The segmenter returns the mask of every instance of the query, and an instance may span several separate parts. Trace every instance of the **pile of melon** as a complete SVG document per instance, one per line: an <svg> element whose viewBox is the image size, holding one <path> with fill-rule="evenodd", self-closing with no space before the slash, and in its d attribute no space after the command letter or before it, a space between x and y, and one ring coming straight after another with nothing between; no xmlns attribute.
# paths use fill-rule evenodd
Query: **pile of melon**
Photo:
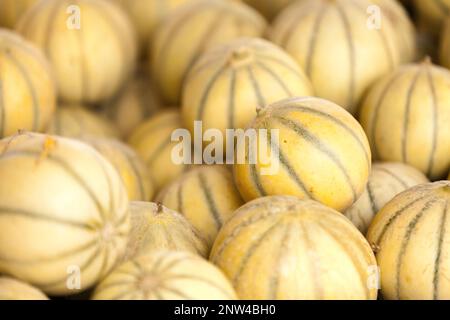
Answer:
<svg viewBox="0 0 450 320"><path fill-rule="evenodd" d="M450 1L330 0L0 0L0 299L191 300L280 299L342 299L365 300L388 299L450 299L450 14Z"/></svg>

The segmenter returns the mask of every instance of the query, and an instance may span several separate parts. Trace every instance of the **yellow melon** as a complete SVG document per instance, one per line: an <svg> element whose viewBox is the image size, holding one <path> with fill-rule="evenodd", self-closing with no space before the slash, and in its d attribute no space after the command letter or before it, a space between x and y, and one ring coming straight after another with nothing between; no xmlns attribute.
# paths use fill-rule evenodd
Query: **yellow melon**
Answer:
<svg viewBox="0 0 450 320"><path fill-rule="evenodd" d="M140 46L143 51L148 48L149 42L153 33L163 19L176 9L185 3L194 0L116 0L123 8L128 13L130 18L133 23L137 33Z"/></svg>
<svg viewBox="0 0 450 320"><path fill-rule="evenodd" d="M418 15L420 19L420 23L429 31L435 34L438 34L446 17L450 14L450 0L425 0L427 1L419 0L413 0L412 2Z"/></svg>
<svg viewBox="0 0 450 320"><path fill-rule="evenodd" d="M381 19L383 27L379 28L373 23L373 28L368 26L370 20L367 11L373 3L369 0L357 0L353 1L343 0L302 0L294 3L285 8L275 21L269 37L274 42L284 48L292 55L303 68L311 80L317 96L330 100L344 107L352 113L356 112L356 108L363 95L370 85L381 76L393 70L400 62L400 48L394 27L389 19Z"/></svg>
<svg viewBox="0 0 450 320"><path fill-rule="evenodd" d="M138 72L132 80L120 91L118 95L103 105L102 108L103 113L116 125L122 137L128 138L134 129L144 121L162 108L162 103L154 85L144 72Z"/></svg>
<svg viewBox="0 0 450 320"><path fill-rule="evenodd" d="M156 82L159 86L164 99L170 104L179 104L181 98L182 82L195 61L205 50L215 45L243 36L261 36L265 30L266 24L263 17L259 15L256 11L242 3L235 1L211 0L200 0L185 5L164 20L156 31L150 49L151 65L152 73Z"/></svg>
<svg viewBox="0 0 450 320"><path fill-rule="evenodd" d="M245 299L376 299L377 295L376 280L373 287L370 280L372 269L376 269L375 257L368 243L356 228L341 214L314 201L300 199L290 196L273 196L258 199L248 203L239 209L224 226L215 241L210 260L222 269L232 282L240 298Z"/></svg>
<svg viewBox="0 0 450 320"><path fill-rule="evenodd" d="M42 292L38 289L33 287L28 284L18 280L4 276L0 276L0 300L48 300L48 297Z"/></svg>
<svg viewBox="0 0 450 320"><path fill-rule="evenodd" d="M94 138L83 138L83 140L91 145L111 163L117 171L121 177L128 194L128 199L135 201L148 201L152 199L154 194L154 188L147 167L144 162L132 148L125 144L115 139L98 138Z"/></svg>
<svg viewBox="0 0 450 320"><path fill-rule="evenodd" d="M188 167L183 164L176 164L172 159L172 150L178 143L172 141L171 136L175 129L182 128L181 117L180 112L175 109L169 109L160 112L137 127L132 133L128 142L139 154L148 166L156 190L159 190L174 179L183 173Z"/></svg>
<svg viewBox="0 0 450 320"><path fill-rule="evenodd" d="M207 241L209 247L211 247L218 232L223 224L237 208L241 206L243 202L234 184L231 171L226 167L222 165L208 166L205 165L192 169L181 176L170 184L156 197L156 201L160 202L165 206L178 212L185 216Z"/></svg>
<svg viewBox="0 0 450 320"><path fill-rule="evenodd" d="M196 229L188 222L186 218L177 212L167 208L160 204L145 202L131 202L129 206L129 212L131 223L131 229L126 254L123 260L129 260L141 255L158 250L187 251L206 257L209 252L206 242Z"/></svg>
<svg viewBox="0 0 450 320"><path fill-rule="evenodd" d="M49 64L41 52L30 43L26 41L16 34L7 30L0 29L0 138L16 133L19 130L25 130L42 131L50 120L55 109L56 103L56 94L54 81Z"/></svg>
<svg viewBox="0 0 450 320"><path fill-rule="evenodd" d="M136 36L132 25L127 16L118 5L108 0L78 0L74 3L70 0L44 0L24 14L18 23L16 29L20 33L43 49L53 65L61 99L66 102L77 103L97 103L114 95L128 77L134 68L137 53Z"/></svg>
<svg viewBox="0 0 450 320"><path fill-rule="evenodd" d="M267 19L271 20L284 8L291 3L295 1L293 0L245 0L243 1L256 9L264 15Z"/></svg>
<svg viewBox="0 0 450 320"><path fill-rule="evenodd" d="M364 192L360 197L345 213L345 214L360 231L365 234L373 218L382 208L385 204L391 200L398 194L406 190L419 184L430 182L423 173L413 167L400 163L374 163L368 183Z"/></svg>
<svg viewBox="0 0 450 320"><path fill-rule="evenodd" d="M442 34L440 48L440 52L439 50L440 56L440 63L444 66L450 69L450 17L446 22L443 29Z"/></svg>
<svg viewBox="0 0 450 320"><path fill-rule="evenodd" d="M363 130L359 124L349 113L339 106L323 99L306 97L282 100L262 110L250 126L255 131L254 144L237 142L234 170L235 181L243 198L248 201L265 195L294 195L304 199L316 200L340 211L347 209L357 200L364 190L371 168L371 156L368 142ZM252 158L256 146L258 155ZM270 150L267 154L264 149Z"/></svg>
<svg viewBox="0 0 450 320"><path fill-rule="evenodd" d="M93 296L93 300L235 300L236 296L234 289L220 270L216 267L200 257L191 253L175 251L158 251L153 253L138 257L120 266L104 279L96 289Z"/></svg>
<svg viewBox="0 0 450 320"><path fill-rule="evenodd" d="M432 180L442 178L447 174L450 168L450 127L447 122L450 117L450 71L433 65L428 60L420 64L409 65L401 67L395 72L379 80L370 90L363 104L360 113L360 120L367 134L371 145L374 158L384 161L391 161L402 162L414 166L426 174Z"/></svg>
<svg viewBox="0 0 450 320"><path fill-rule="evenodd" d="M128 201L125 189L118 173L96 150L84 143L70 139L30 133L0 140L0 272L14 276L38 287L45 292L54 295L64 295L71 294L87 289L108 273L125 249L129 230Z"/></svg>
<svg viewBox="0 0 450 320"><path fill-rule="evenodd" d="M295 61L280 48L265 40L254 38L240 38L206 52L192 68L184 83L182 107L182 115L185 126L194 132L194 121L202 121L203 130L214 129L219 129L225 138L225 129L244 128L255 118L257 108L262 107L282 99L297 96L311 96L313 92L309 81Z"/></svg>
<svg viewBox="0 0 450 320"><path fill-rule="evenodd" d="M450 266L449 244L448 240L450 236L450 181L439 182L421 185L408 190L400 194L387 204L375 217L369 229L367 237L376 252L376 257L381 270L381 293L385 299L442 299L446 300L450 299Z"/></svg>
<svg viewBox="0 0 450 320"><path fill-rule="evenodd" d="M39 0L0 0L0 26L12 29L20 18L29 8L35 4Z"/></svg>
<svg viewBox="0 0 450 320"><path fill-rule="evenodd" d="M112 122L81 105L63 105L57 109L48 127L46 132L50 134L74 138L91 137L118 138L119 134L118 130Z"/></svg>

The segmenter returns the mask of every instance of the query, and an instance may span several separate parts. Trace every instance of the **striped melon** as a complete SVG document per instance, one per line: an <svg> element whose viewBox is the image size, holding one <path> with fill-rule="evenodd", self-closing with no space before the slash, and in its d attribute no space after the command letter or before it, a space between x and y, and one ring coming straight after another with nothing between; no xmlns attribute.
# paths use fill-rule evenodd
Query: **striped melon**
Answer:
<svg viewBox="0 0 450 320"><path fill-rule="evenodd" d="M438 34L442 27L442 24L447 16L450 14L450 0L425 0L427 1L419 0L412 0L415 10L419 17L419 21L426 29L434 34Z"/></svg>
<svg viewBox="0 0 450 320"><path fill-rule="evenodd" d="M245 0L243 1L256 9L264 15L268 20L272 20L280 11L291 3L295 1L293 0Z"/></svg>
<svg viewBox="0 0 450 320"><path fill-rule="evenodd" d="M25 130L42 131L50 120L55 109L56 103L56 95L55 86L50 67L47 61L40 51L32 45L14 33L0 28L0 138L16 133L19 130Z"/></svg>
<svg viewBox="0 0 450 320"><path fill-rule="evenodd" d="M368 243L353 225L341 214L314 201L300 199L290 196L273 196L258 199L248 203L235 212L231 219L222 228L214 244L210 260L222 269L232 282L241 299L377 299L377 288L369 286L369 280L371 269L376 266L375 257Z"/></svg>
<svg viewBox="0 0 450 320"><path fill-rule="evenodd" d="M450 180L417 186L402 193L389 202L375 217L368 231L368 239L376 251L376 257L381 270L381 293L385 299L442 299L446 300L450 299L450 250L449 246L450 228Z"/></svg>
<svg viewBox="0 0 450 320"><path fill-rule="evenodd" d="M316 93L320 97L328 99L344 107L352 113L356 113L356 108L365 91L379 77L393 70L400 62L400 49L394 27L389 19L382 19L382 28L371 30L367 25L369 18L367 10L372 4L372 0L337 0L333 1L325 0L303 0L294 3L285 8L275 21L269 37L274 42L284 48L297 60L311 80Z"/></svg>
<svg viewBox="0 0 450 320"><path fill-rule="evenodd" d="M150 47L151 67L153 76L160 89L164 99L170 104L179 104L181 97L182 83L189 70L203 51L211 47L242 36L261 36L265 30L266 24L263 17L251 8L242 3L235 1L213 0L200 0L184 5L164 20L154 34L154 40Z"/></svg>
<svg viewBox="0 0 450 320"><path fill-rule="evenodd" d="M154 251L160 250L183 251L188 251L206 257L209 252L208 247L205 240L191 224L187 220L184 216L159 204L144 202L131 202L129 206L129 212L131 223L131 229L126 254L123 260L129 260L141 255Z"/></svg>
<svg viewBox="0 0 450 320"><path fill-rule="evenodd" d="M441 38L440 49L439 53L440 53L440 64L450 69L450 17L446 22L443 29Z"/></svg>
<svg viewBox="0 0 450 320"><path fill-rule="evenodd" d="M234 166L234 174L238 189L246 201L268 195L294 195L304 199L316 200L340 211L347 209L357 200L364 190L371 168L371 156L368 142L363 130L359 124L349 113L339 106L326 100L305 97L282 100L262 110L250 127L259 133L255 139L256 143L251 146L247 143L238 143L236 147L237 160ZM259 149L258 154L264 153L262 145L271 150L264 161L260 156L253 160L250 153L255 145Z"/></svg>
<svg viewBox="0 0 450 320"><path fill-rule="evenodd" d="M379 80L369 92L362 106L360 114L360 120L367 134L371 145L374 158L384 161L396 161L406 163L415 167L422 171L432 180L442 178L447 174L450 168L450 128L448 124L450 117L450 71L433 65L427 60L420 64L409 65L401 67L395 72Z"/></svg>
<svg viewBox="0 0 450 320"><path fill-rule="evenodd" d="M39 0L0 0L0 26L12 29L20 18L29 8L35 4Z"/></svg>
<svg viewBox="0 0 450 320"><path fill-rule="evenodd" d="M45 292L54 295L68 295L87 289L110 271L120 255L124 252L129 230L129 217L127 213L128 198L122 181L114 168L94 149L86 144L72 139L28 133L23 134L0 141L0 273L9 274L37 286Z"/></svg>
<svg viewBox="0 0 450 320"><path fill-rule="evenodd" d="M156 200L165 206L178 212L184 215L207 241L209 247L211 247L218 232L222 225L243 202L234 184L232 174L228 167L219 165L209 166L204 165L193 169L184 174L174 181L158 194Z"/></svg>
<svg viewBox="0 0 450 320"><path fill-rule="evenodd" d="M176 9L183 4L194 0L116 0L123 8L128 13L131 20L132 21L137 32L139 43L142 51L148 48L149 42L153 33L163 19Z"/></svg>
<svg viewBox="0 0 450 320"><path fill-rule="evenodd" d="M194 132L194 121L202 121L203 130L214 129L220 129L225 138L225 129L244 128L255 118L257 108L262 107L282 99L295 96L312 96L311 84L295 61L280 48L265 40L254 38L240 38L206 52L192 68L184 83L182 109L182 115L185 126Z"/></svg>
<svg viewBox="0 0 450 320"><path fill-rule="evenodd" d="M122 137L128 138L129 136L136 127L149 117L153 115L162 108L162 103L154 85L144 72L138 72L135 76L121 91L118 95L103 105L102 108L103 113L116 125Z"/></svg>
<svg viewBox="0 0 450 320"><path fill-rule="evenodd" d="M136 45L136 37L132 25L127 16L112 0L78 0L74 3L70 0L43 0L24 14L17 24L16 30L44 50L47 56L53 65L61 99L66 102L77 103L97 103L113 96L128 77L134 68L137 50Z"/></svg>
<svg viewBox="0 0 450 320"><path fill-rule="evenodd" d="M372 0L372 2L380 7L382 16L381 19L387 18L395 30L396 41L400 48L400 60L405 63L415 61L418 56L418 49L416 29L406 9L396 0Z"/></svg>
<svg viewBox="0 0 450 320"><path fill-rule="evenodd" d="M383 206L398 194L416 185L429 182L423 173L413 167L400 163L374 163L368 183L364 192L360 197L345 213L345 214L362 233L365 234L373 218Z"/></svg>
<svg viewBox="0 0 450 320"><path fill-rule="evenodd" d="M63 105L57 109L48 127L46 132L50 134L74 138L91 137L118 138L119 136L118 130L112 122L81 105Z"/></svg>
<svg viewBox="0 0 450 320"><path fill-rule="evenodd" d="M93 300L232 300L236 299L235 291L227 279L219 269L202 258L189 252L169 251L158 251L153 253L138 257L120 266L104 279L96 289L93 296Z"/></svg>
<svg viewBox="0 0 450 320"><path fill-rule="evenodd" d="M144 162L132 148L125 144L115 139L99 138L94 138L84 138L83 141L88 143L92 146L112 164L121 177L128 194L128 199L135 201L148 201L152 199L154 194L154 188L147 167Z"/></svg>
<svg viewBox="0 0 450 320"><path fill-rule="evenodd" d="M172 151L177 142L172 142L171 136L174 131L182 127L180 114L178 110L174 109L168 109L158 113L153 117L143 123L134 130L129 139L129 143L138 153L146 163L149 169L156 190L159 190L174 179L183 173L188 167L182 164L175 164L172 160Z"/></svg>
<svg viewBox="0 0 450 320"><path fill-rule="evenodd" d="M0 300L48 300L48 297L42 292L38 289L28 284L18 280L4 276L0 276Z"/></svg>

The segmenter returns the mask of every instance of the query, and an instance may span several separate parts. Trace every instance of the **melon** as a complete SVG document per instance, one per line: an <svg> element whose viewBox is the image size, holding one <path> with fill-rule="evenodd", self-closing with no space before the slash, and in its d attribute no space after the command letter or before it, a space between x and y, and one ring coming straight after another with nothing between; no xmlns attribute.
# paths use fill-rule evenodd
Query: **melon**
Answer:
<svg viewBox="0 0 450 320"><path fill-rule="evenodd" d="M272 20L280 11L291 3L295 1L293 0L245 0L243 1L256 9L265 16L268 20Z"/></svg>
<svg viewBox="0 0 450 320"><path fill-rule="evenodd" d="M147 167L144 162L134 150L129 146L115 139L101 138L83 138L83 141L88 143L92 146L112 164L119 174L123 182L128 194L128 198L133 201L149 201L153 198L154 192L154 188Z"/></svg>
<svg viewBox="0 0 450 320"><path fill-rule="evenodd" d="M0 300L48 300L48 298L43 292L36 288L28 284L18 280L8 277L4 276L0 276Z"/></svg>
<svg viewBox="0 0 450 320"><path fill-rule="evenodd" d="M0 29L0 138L14 134L19 130L23 130L42 131L50 120L56 107L56 90L51 68L47 60L39 49L16 34L5 29Z"/></svg>
<svg viewBox="0 0 450 320"><path fill-rule="evenodd" d="M376 261L370 246L358 230L340 213L317 202L309 200L302 200L292 196L269 196L251 201L237 210L220 231L212 250L210 260L223 270L231 281L241 299L294 300L315 299L319 300L338 299L377 299L377 289L370 281L372 269L376 269Z"/></svg>
<svg viewBox="0 0 450 320"><path fill-rule="evenodd" d="M82 105L61 105L56 111L50 122L46 131L48 134L63 136L72 138L93 137L114 138L118 138L119 134L118 130L111 121Z"/></svg>
<svg viewBox="0 0 450 320"><path fill-rule="evenodd" d="M211 247L218 232L225 221L230 217L233 212L243 204L243 202L234 184L232 174L230 169L222 165L206 166L207 165L194 168L181 176L170 184L157 195L156 201L171 209L175 210L185 216L207 241L209 247Z"/></svg>
<svg viewBox="0 0 450 320"><path fill-rule="evenodd" d="M179 143L172 141L171 136L175 130L182 128L181 114L178 110L173 108L159 112L136 128L131 135L128 142L137 152L145 162L148 168L155 186L155 190L159 190L187 170L188 166L184 164L176 164L172 158L172 150Z"/></svg>
<svg viewBox="0 0 450 320"><path fill-rule="evenodd" d="M411 165L422 171L432 180L441 179L447 174L450 168L450 127L448 123L450 116L450 71L431 64L428 59L422 63L403 66L393 73L382 78L371 88L361 108L360 115L360 121L366 132L370 142L374 158L378 160L401 162Z"/></svg>
<svg viewBox="0 0 450 320"><path fill-rule="evenodd" d="M53 66L58 86L60 99L66 102L95 104L113 96L129 76L134 69L137 52L137 41L133 27L127 16L118 5L109 0L77 0L75 4L70 0L44 0L23 15L16 27L17 31L43 49Z"/></svg>
<svg viewBox="0 0 450 320"><path fill-rule="evenodd" d="M246 141L236 142L236 160L233 167L235 180L240 193L246 201L269 195L293 195L305 199L310 199L318 201L341 212L351 206L363 192L371 169L371 156L367 137L358 122L343 108L329 101L317 98L305 97L282 100L260 111L249 128L256 132L252 145Z"/></svg>
<svg viewBox="0 0 450 320"><path fill-rule="evenodd" d="M29 283L52 295L68 295L87 289L106 275L112 268L125 249L129 232L128 199L122 180L112 165L93 148L86 144L75 140L53 136L29 133L22 134L0 140L0 273L11 275Z"/></svg>
<svg viewBox="0 0 450 320"><path fill-rule="evenodd" d="M209 250L205 240L200 234L188 221L184 216L173 210L167 208L160 204L148 202L130 202L128 210L130 215L131 227L126 253L123 260L130 260L135 258L139 255L143 255L151 252L160 250L181 251L187 251L205 257L209 254Z"/></svg>
<svg viewBox="0 0 450 320"><path fill-rule="evenodd" d="M139 125L162 109L163 105L158 93L154 84L144 72L138 72L133 79L131 79L119 93L119 94L102 106L102 113L114 123L123 138L128 138L134 129Z"/></svg>
<svg viewBox="0 0 450 320"><path fill-rule="evenodd" d="M441 38L440 51L440 64L450 69L450 17L446 22L443 29Z"/></svg>
<svg viewBox="0 0 450 320"><path fill-rule="evenodd" d="M150 67L155 81L158 85L165 102L171 105L176 105L180 104L183 80L198 57L206 50L215 45L221 44L242 36L255 37L262 36L266 26L265 20L253 9L240 2L234 1L212 0L200 0L184 5L166 18L155 32L149 51L151 59Z"/></svg>
<svg viewBox="0 0 450 320"><path fill-rule="evenodd" d="M218 268L202 258L189 252L167 251L159 251L145 255L140 256L118 267L102 281L96 289L93 296L93 300L236 300L236 293L228 280Z"/></svg>
<svg viewBox="0 0 450 320"><path fill-rule="evenodd" d="M398 194L410 188L420 184L428 183L429 181L423 173L413 167L400 163L389 163L375 163L372 168L368 183L364 192L360 197L345 213L345 214L362 233L365 234L374 216L382 209L385 204L391 200Z"/></svg>
<svg viewBox="0 0 450 320"><path fill-rule="evenodd" d="M311 96L313 92L309 81L296 62L280 48L265 40L254 38L240 38L222 46L218 46L202 55L193 66L184 83L182 106L182 115L185 126L194 134L194 121L202 121L203 130L218 129L226 136L226 129L245 128L256 116L257 109L282 99L297 96Z"/></svg>
<svg viewBox="0 0 450 320"><path fill-rule="evenodd" d="M170 14L183 4L194 0L116 0L128 14L137 32L137 34L141 51L145 52L148 46L154 32L162 21Z"/></svg>
<svg viewBox="0 0 450 320"><path fill-rule="evenodd" d="M36 3L39 1L37 0L0 0L0 9L1 7L0 16L0 26L12 29L23 14Z"/></svg>
<svg viewBox="0 0 450 320"><path fill-rule="evenodd" d="M449 246L450 228L450 180L422 185L412 188L402 193L389 202L375 217L369 229L367 238L375 250L377 259L381 272L381 292L384 299L417 300L440 299L446 300L450 299L450 250Z"/></svg>
<svg viewBox="0 0 450 320"><path fill-rule="evenodd" d="M303 0L291 4L282 11L273 24L269 37L274 42L282 47L295 58L311 80L317 96L330 100L342 106L351 112L355 113L359 102L367 89L375 80L396 68L400 62L400 44L398 40L396 31L390 19L382 19L382 27L372 29L368 27L369 17L367 9L374 4L369 0L357 0L353 1L343 0Z"/></svg>

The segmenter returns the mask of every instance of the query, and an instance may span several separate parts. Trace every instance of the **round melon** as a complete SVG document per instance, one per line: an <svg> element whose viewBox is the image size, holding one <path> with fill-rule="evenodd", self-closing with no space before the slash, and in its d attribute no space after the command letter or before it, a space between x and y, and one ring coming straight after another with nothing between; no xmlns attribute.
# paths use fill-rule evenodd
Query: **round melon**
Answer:
<svg viewBox="0 0 450 320"><path fill-rule="evenodd" d="M187 170L188 166L183 164L176 164L172 158L172 150L179 142L172 142L171 135L176 130L182 128L182 124L180 112L176 109L169 109L160 112L137 127L132 133L128 142L138 153L147 165L153 182L155 186L155 190L159 190L167 184Z"/></svg>
<svg viewBox="0 0 450 320"><path fill-rule="evenodd" d="M0 26L12 29L23 14L39 0L0 0Z"/></svg>
<svg viewBox="0 0 450 320"><path fill-rule="evenodd" d="M318 299L377 299L377 288L368 285L371 269L376 267L375 257L368 243L357 229L341 214L312 200L303 200L290 196L273 196L258 199L248 203L235 212L231 219L222 228L214 244L210 260L223 270L231 281L241 299L289 300Z"/></svg>
<svg viewBox="0 0 450 320"><path fill-rule="evenodd" d="M154 38L150 46L151 67L153 76L160 89L162 95L168 104L178 105L181 100L182 83L188 72L199 56L206 50L215 45L221 44L242 36L262 36L266 26L264 18L251 8L242 3L235 1L211 0L199 0L183 6L165 19L155 33Z"/></svg>
<svg viewBox="0 0 450 320"><path fill-rule="evenodd" d="M178 178L170 184L156 197L156 201L171 209L175 210L185 216L207 241L209 247L211 247L218 232L225 221L230 217L233 212L243 204L243 202L234 184L231 171L228 167L221 165L207 166L206 165L192 169Z"/></svg>
<svg viewBox="0 0 450 320"><path fill-rule="evenodd" d="M417 300L440 299L446 300L450 299L450 257L449 253L450 221L450 181L439 182L421 185L410 189L402 193L389 202L375 217L369 229L367 237L376 252L376 257L381 271L381 293L385 299Z"/></svg>
<svg viewBox="0 0 450 320"><path fill-rule="evenodd" d="M125 144L115 139L99 138L84 138L83 141L88 143L92 146L112 164L121 177L128 194L128 198L133 201L149 201L153 198L154 192L154 188L147 167L144 162L132 148Z"/></svg>
<svg viewBox="0 0 450 320"><path fill-rule="evenodd" d="M428 0L424 1L422 0L413 0L414 8L420 19L420 22L426 29L435 34L439 33L440 30L445 19L450 13L450 0Z"/></svg>
<svg viewBox="0 0 450 320"><path fill-rule="evenodd" d="M146 51L148 47L151 38L158 25L172 12L183 4L194 0L116 0L128 14L136 29L140 46L142 51Z"/></svg>
<svg viewBox="0 0 450 320"><path fill-rule="evenodd" d="M109 0L77 0L75 4L72 0L44 0L23 15L16 27L17 31L43 49L49 59L53 65L61 99L66 102L75 103L97 103L113 96L129 76L134 69L137 51L136 36L132 25L127 16L118 5Z"/></svg>
<svg viewBox="0 0 450 320"><path fill-rule="evenodd" d="M36 288L28 284L18 280L4 276L0 276L0 300L48 300L48 298L43 292Z"/></svg>
<svg viewBox="0 0 450 320"><path fill-rule="evenodd" d="M405 63L415 61L418 56L417 33L414 24L405 8L396 0L371 0L374 4L379 6L381 10L381 19L387 18L395 30L395 35L397 38L396 42L400 48L400 60Z"/></svg>
<svg viewBox="0 0 450 320"><path fill-rule="evenodd" d="M209 250L205 240L195 228L190 224L186 218L177 212L167 208L160 204L145 202L131 202L128 209L130 217L131 225L130 235L124 260L129 260L133 259L139 255L143 255L151 252L160 250L181 251L187 251L205 257L209 254Z"/></svg>
<svg viewBox="0 0 450 320"><path fill-rule="evenodd" d="M116 125L122 137L128 138L134 129L144 121L162 108L162 102L152 81L148 78L144 72L138 72L135 76L119 93L118 95L103 105L102 108L103 113Z"/></svg>
<svg viewBox="0 0 450 320"><path fill-rule="evenodd" d="M400 45L397 41L396 30L389 19L382 19L382 27L373 29L368 27L369 17L367 10L373 3L369 0L357 0L353 1L343 0L305 0L295 2L284 9L276 19L271 30L269 38L274 42L282 47L295 58L311 80L317 96L330 100L344 107L354 114L359 102L365 92L371 84L381 76L393 70L400 62Z"/></svg>
<svg viewBox="0 0 450 320"><path fill-rule="evenodd" d="M450 69L450 17L446 22L443 29L442 33L440 49L440 64Z"/></svg>
<svg viewBox="0 0 450 320"><path fill-rule="evenodd" d="M169 251L158 251L153 253L141 256L123 264L104 279L96 289L93 296L93 300L233 300L237 298L234 290L228 280L219 269L202 258L189 252Z"/></svg>
<svg viewBox="0 0 450 320"><path fill-rule="evenodd" d="M323 99L306 97L282 100L262 110L250 126L254 131L254 143L238 141L236 147L236 159L233 167L236 184L243 198L248 201L260 197L270 195L294 195L304 199L315 200L340 211L347 209L357 200L364 190L371 168L371 156L368 142L363 130L357 121L342 107Z"/></svg>
<svg viewBox="0 0 450 320"><path fill-rule="evenodd" d="M56 106L56 92L55 85L50 66L41 51L25 40L16 34L5 29L0 29L0 138L13 134L20 130L42 131L51 119Z"/></svg>
<svg viewBox="0 0 450 320"><path fill-rule="evenodd" d="M291 3L295 1L293 0L245 0L243 1L256 9L264 15L268 20L272 20L280 11Z"/></svg>
<svg viewBox="0 0 450 320"><path fill-rule="evenodd" d="M372 168L368 183L365 190L358 200L344 213L360 231L365 235L374 216L382 209L385 204L391 200L398 194L412 187L429 182L429 181L423 173L413 167L400 163L375 163Z"/></svg>
<svg viewBox="0 0 450 320"><path fill-rule="evenodd" d="M218 129L226 136L226 129L245 128L256 116L257 109L282 99L297 96L309 96L313 94L311 84L298 65L291 57L280 48L267 41L256 38L241 38L208 51L198 59L185 80L183 89L182 114L185 126L194 134L194 121L202 121L203 130Z"/></svg>
<svg viewBox="0 0 450 320"><path fill-rule="evenodd" d="M450 116L450 71L433 65L428 60L420 64L403 66L393 73L380 79L369 91L360 111L360 121L366 132L372 148L373 155L376 160L402 162L414 166L420 170L433 180L443 178L448 172L450 168L450 127L448 123Z"/></svg>
<svg viewBox="0 0 450 320"><path fill-rule="evenodd" d="M118 138L119 136L118 130L111 121L81 105L63 105L57 109L48 127L46 132L50 134L74 138L93 137L114 138Z"/></svg>
<svg viewBox="0 0 450 320"><path fill-rule="evenodd" d="M96 150L84 143L72 139L29 133L0 140L0 273L8 274L23 280L52 295L66 295L85 290L102 278L109 272L125 249L129 230L129 217L127 213L128 200L126 192L120 177L114 168Z"/></svg>

